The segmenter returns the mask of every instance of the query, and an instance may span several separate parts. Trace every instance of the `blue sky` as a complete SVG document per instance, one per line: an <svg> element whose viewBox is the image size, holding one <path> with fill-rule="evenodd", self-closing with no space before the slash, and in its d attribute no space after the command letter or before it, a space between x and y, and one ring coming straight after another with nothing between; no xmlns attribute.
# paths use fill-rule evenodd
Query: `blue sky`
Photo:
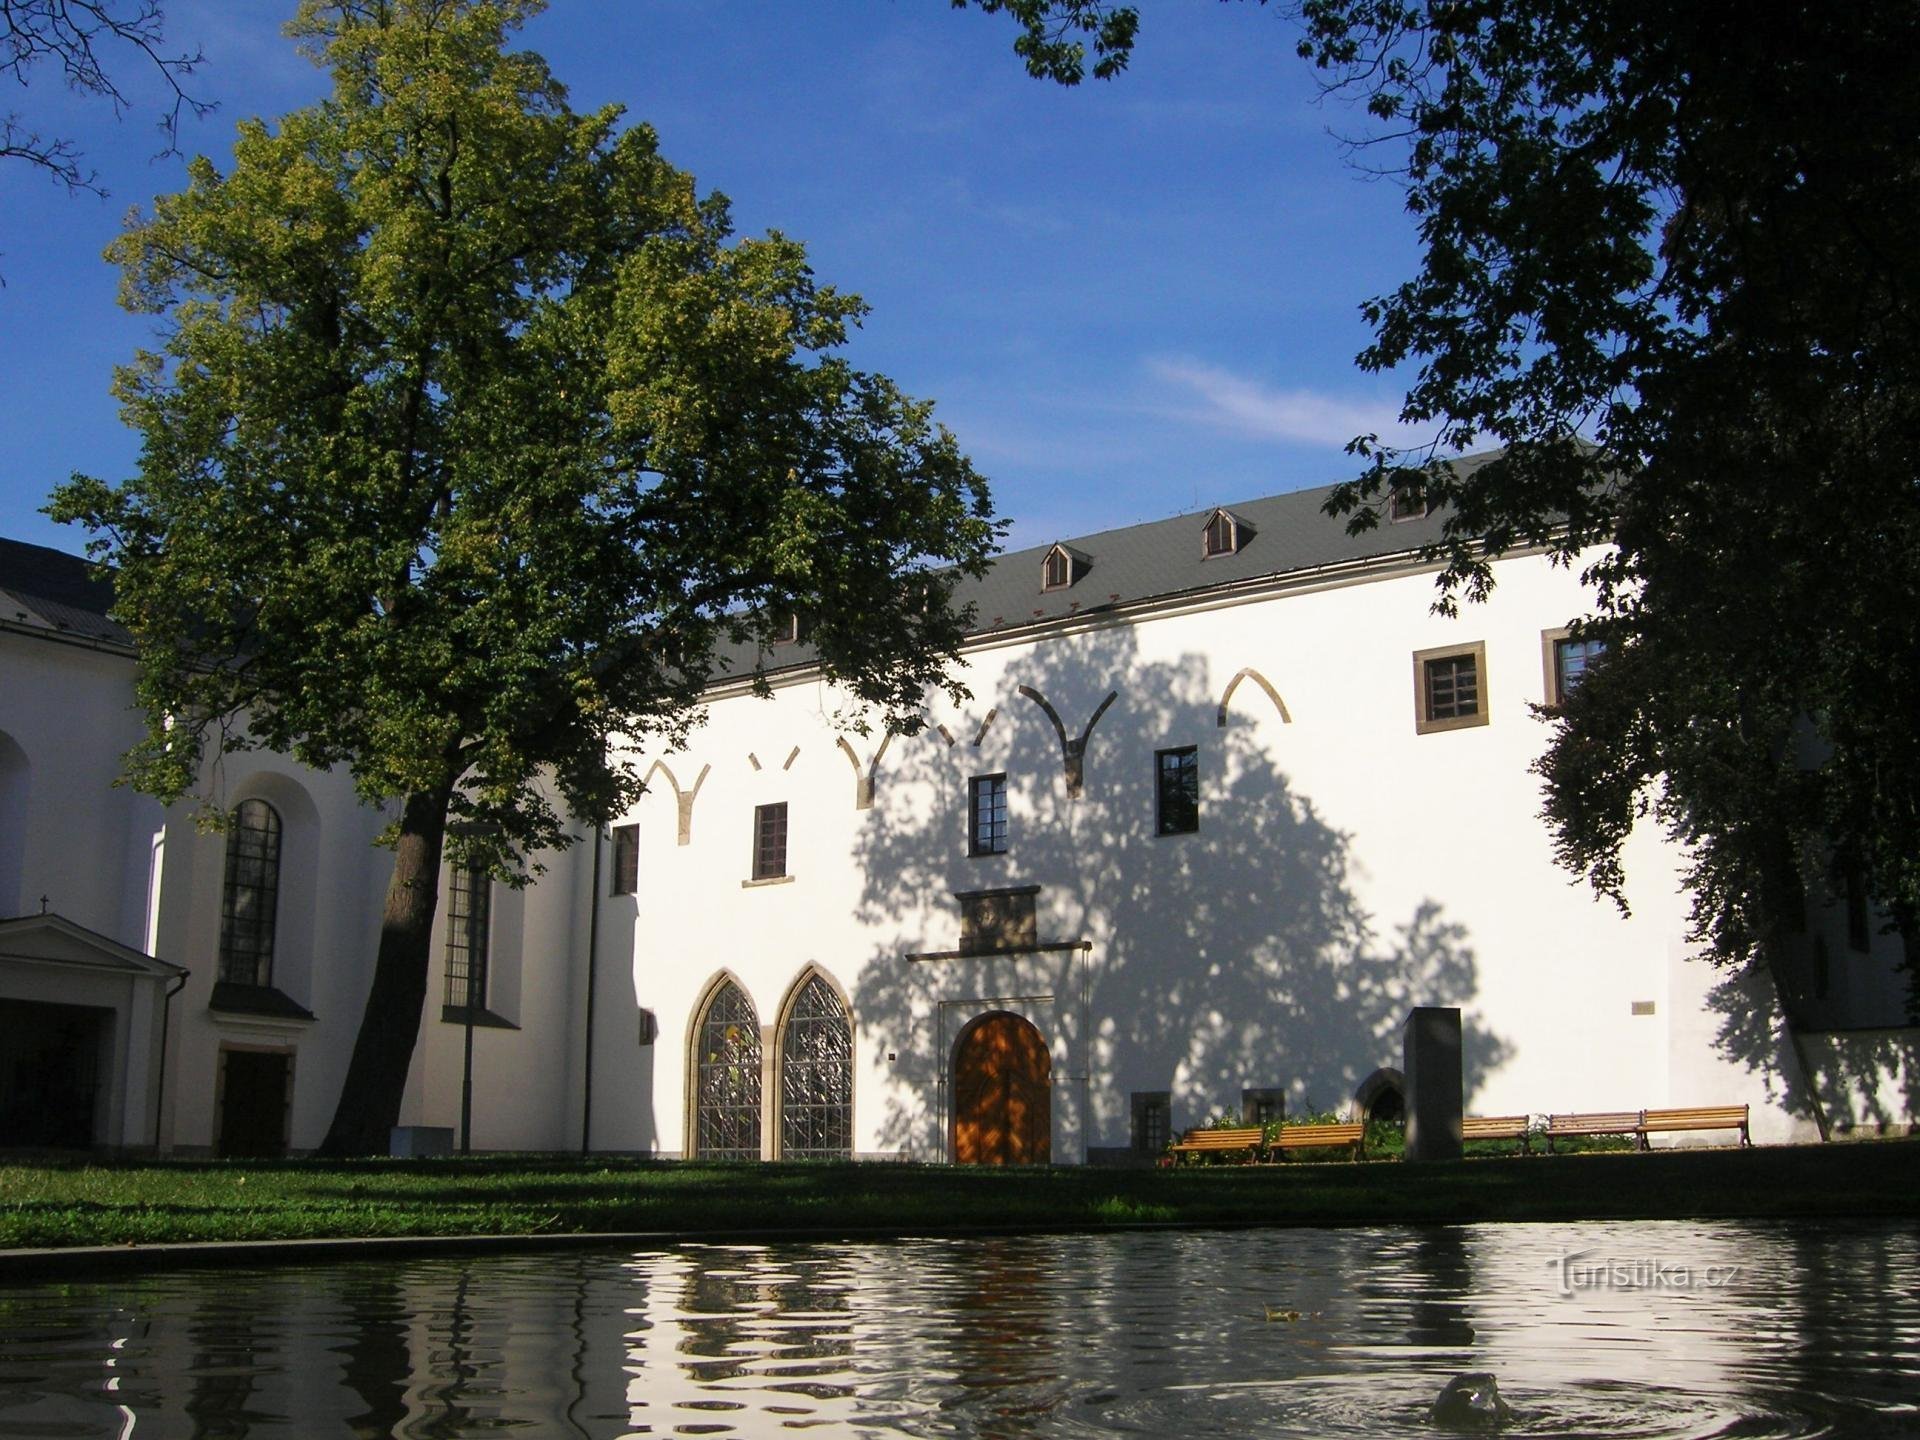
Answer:
<svg viewBox="0 0 1920 1440"><path fill-rule="evenodd" d="M863 295L874 311L849 348L853 361L930 400L991 482L1015 548L1346 477L1356 469L1341 447L1354 432L1392 428L1400 388L1352 364L1368 337L1358 306L1412 274L1417 249L1395 185L1363 175L1334 135L1360 131L1363 117L1319 95L1286 22L1264 7L1149 0L1134 66L1121 78L1068 90L1029 78L1011 52L1012 24L936 0L555 0L522 39L546 57L580 109L617 102L658 129L665 156L732 200L741 233L777 228L805 242L821 279ZM117 309L117 275L99 257L129 209L182 185L182 162L155 159L158 88L120 57L135 109L117 123L106 105L69 95L46 69L4 101L48 131L77 139L111 196L73 198L17 162L0 167L0 381L5 393L0 535L79 551L86 537L37 513L50 487L74 471L120 480L138 453L107 391L112 369L150 335L152 322ZM183 123L182 148L225 162L237 120L280 115L323 94L325 79L278 33L293 0L167 0L170 40L208 55L195 90L221 106L211 118Z"/></svg>

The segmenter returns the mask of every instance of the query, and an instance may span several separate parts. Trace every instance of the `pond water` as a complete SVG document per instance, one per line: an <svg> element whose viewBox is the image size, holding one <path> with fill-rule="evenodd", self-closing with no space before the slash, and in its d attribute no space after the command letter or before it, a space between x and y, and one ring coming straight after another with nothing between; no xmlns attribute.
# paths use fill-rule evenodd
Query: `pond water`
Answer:
<svg viewBox="0 0 1920 1440"><path fill-rule="evenodd" d="M1251 1436L1436 1435L1427 1410L1450 1376L1490 1371L1516 1413L1505 1434L1643 1436L1920 1435L1920 1224L1772 1225L1648 1223L1208 1232L673 1248L159 1273L0 1288L0 1437L480 1436L515 1430L528 1435Z"/></svg>

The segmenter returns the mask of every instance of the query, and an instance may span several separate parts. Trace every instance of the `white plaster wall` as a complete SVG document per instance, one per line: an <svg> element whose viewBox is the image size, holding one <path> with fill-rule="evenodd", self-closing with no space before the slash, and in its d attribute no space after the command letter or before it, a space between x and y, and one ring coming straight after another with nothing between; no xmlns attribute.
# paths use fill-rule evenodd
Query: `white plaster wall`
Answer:
<svg viewBox="0 0 1920 1440"><path fill-rule="evenodd" d="M160 806L127 788L114 786L121 756L143 733L139 715L132 710L131 667L125 657L57 641L0 631L0 732L12 739L24 761L24 783L16 781L8 796L23 810L22 832L27 838L7 864L8 893L0 893L0 915L38 913L43 895L49 910L128 945L145 949L146 840L160 824Z"/></svg>
<svg viewBox="0 0 1920 1440"><path fill-rule="evenodd" d="M1670 960L1684 920L1672 853L1656 835L1637 836L1629 850L1630 918L1555 867L1530 764L1544 746L1542 636L1582 610L1576 575L1523 557L1502 563L1495 598L1450 620L1432 614L1432 574L1417 573L970 652L970 704L931 703L927 733L894 739L877 767L875 808L855 810L856 768L836 746L836 697L815 681L715 703L683 755L662 756L684 788L706 766L687 845L678 845L676 798L662 776L629 818L641 826L641 888L631 949L634 999L659 1011L662 1037L651 1071L652 1128L663 1151L683 1150L690 1009L721 968L738 976L768 1026L805 965L822 965L855 999L857 1150L937 1153L944 1145L942 1086L958 1026L982 1008L1028 1012L1054 1051L1056 1160L1127 1142L1129 1091L1170 1089L1178 1127L1238 1104L1242 1087L1288 1087L1291 1108L1341 1109L1375 1067L1399 1065L1399 1026L1411 1004L1460 1004L1468 1014L1469 1107L1489 1114L1764 1099L1764 1079L1729 1075L1709 1094L1690 1093L1670 1050L1702 1040L1671 984ZM1069 954L906 964L904 954L953 948L959 929L953 890L1040 884L1039 938L1093 942L1083 977ZM1425 735L1415 733L1414 651L1484 641L1491 724ZM1203 789L1200 833L1162 838L1153 834L1153 751L1198 745ZM1009 775L1012 851L987 860L965 856L966 779L1003 770ZM753 807L789 803L791 884L747 887ZM1054 725L1020 685L1043 694L1073 737L1114 690L1119 693L1087 740L1084 794L1069 799ZM1277 688L1290 720L1250 681L1237 687L1225 729L1216 724L1221 693L1244 666ZM878 738L846 737L864 766Z"/></svg>

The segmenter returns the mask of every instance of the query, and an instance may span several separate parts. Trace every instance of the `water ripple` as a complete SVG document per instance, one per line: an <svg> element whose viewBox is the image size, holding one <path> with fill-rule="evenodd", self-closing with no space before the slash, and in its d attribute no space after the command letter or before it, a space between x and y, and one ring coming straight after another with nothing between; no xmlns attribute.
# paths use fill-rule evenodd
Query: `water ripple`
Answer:
<svg viewBox="0 0 1920 1440"><path fill-rule="evenodd" d="M388 1435L437 1439L510 1430L585 1437L813 1433L872 1436L1432 1436L1428 1407L1450 1376L1469 1370L1493 1372L1516 1418L1503 1434L1564 1437L1920 1436L1920 1229L1909 1223L1806 1226L1644 1223L1117 1235L762 1246L691 1245L641 1254L510 1257L171 1274L16 1288L0 1298L0 1437Z"/></svg>

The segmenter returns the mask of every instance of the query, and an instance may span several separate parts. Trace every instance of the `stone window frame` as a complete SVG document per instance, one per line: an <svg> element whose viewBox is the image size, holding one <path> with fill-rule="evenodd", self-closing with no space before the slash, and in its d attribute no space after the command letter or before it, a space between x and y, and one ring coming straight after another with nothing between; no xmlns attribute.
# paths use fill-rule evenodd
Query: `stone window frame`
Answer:
<svg viewBox="0 0 1920 1440"><path fill-rule="evenodd" d="M755 806L754 814L750 883L771 883L792 879L787 866L789 850L789 816L788 801L776 801Z"/></svg>
<svg viewBox="0 0 1920 1440"><path fill-rule="evenodd" d="M1549 708L1556 708L1565 702L1561 656L1561 647L1569 643L1602 644L1597 639L1590 637L1583 642L1575 642L1571 627L1562 626L1541 631L1544 704Z"/></svg>
<svg viewBox="0 0 1920 1440"><path fill-rule="evenodd" d="M1421 735L1484 726L1490 723L1490 694L1485 640L1422 649L1412 653L1413 669L1416 733ZM1429 684L1430 666L1470 656L1474 662L1476 681L1476 710L1470 714L1436 717L1431 714Z"/></svg>
<svg viewBox="0 0 1920 1440"><path fill-rule="evenodd" d="M610 894L616 896L637 894L639 836L636 822L611 826L612 858L612 874Z"/></svg>

